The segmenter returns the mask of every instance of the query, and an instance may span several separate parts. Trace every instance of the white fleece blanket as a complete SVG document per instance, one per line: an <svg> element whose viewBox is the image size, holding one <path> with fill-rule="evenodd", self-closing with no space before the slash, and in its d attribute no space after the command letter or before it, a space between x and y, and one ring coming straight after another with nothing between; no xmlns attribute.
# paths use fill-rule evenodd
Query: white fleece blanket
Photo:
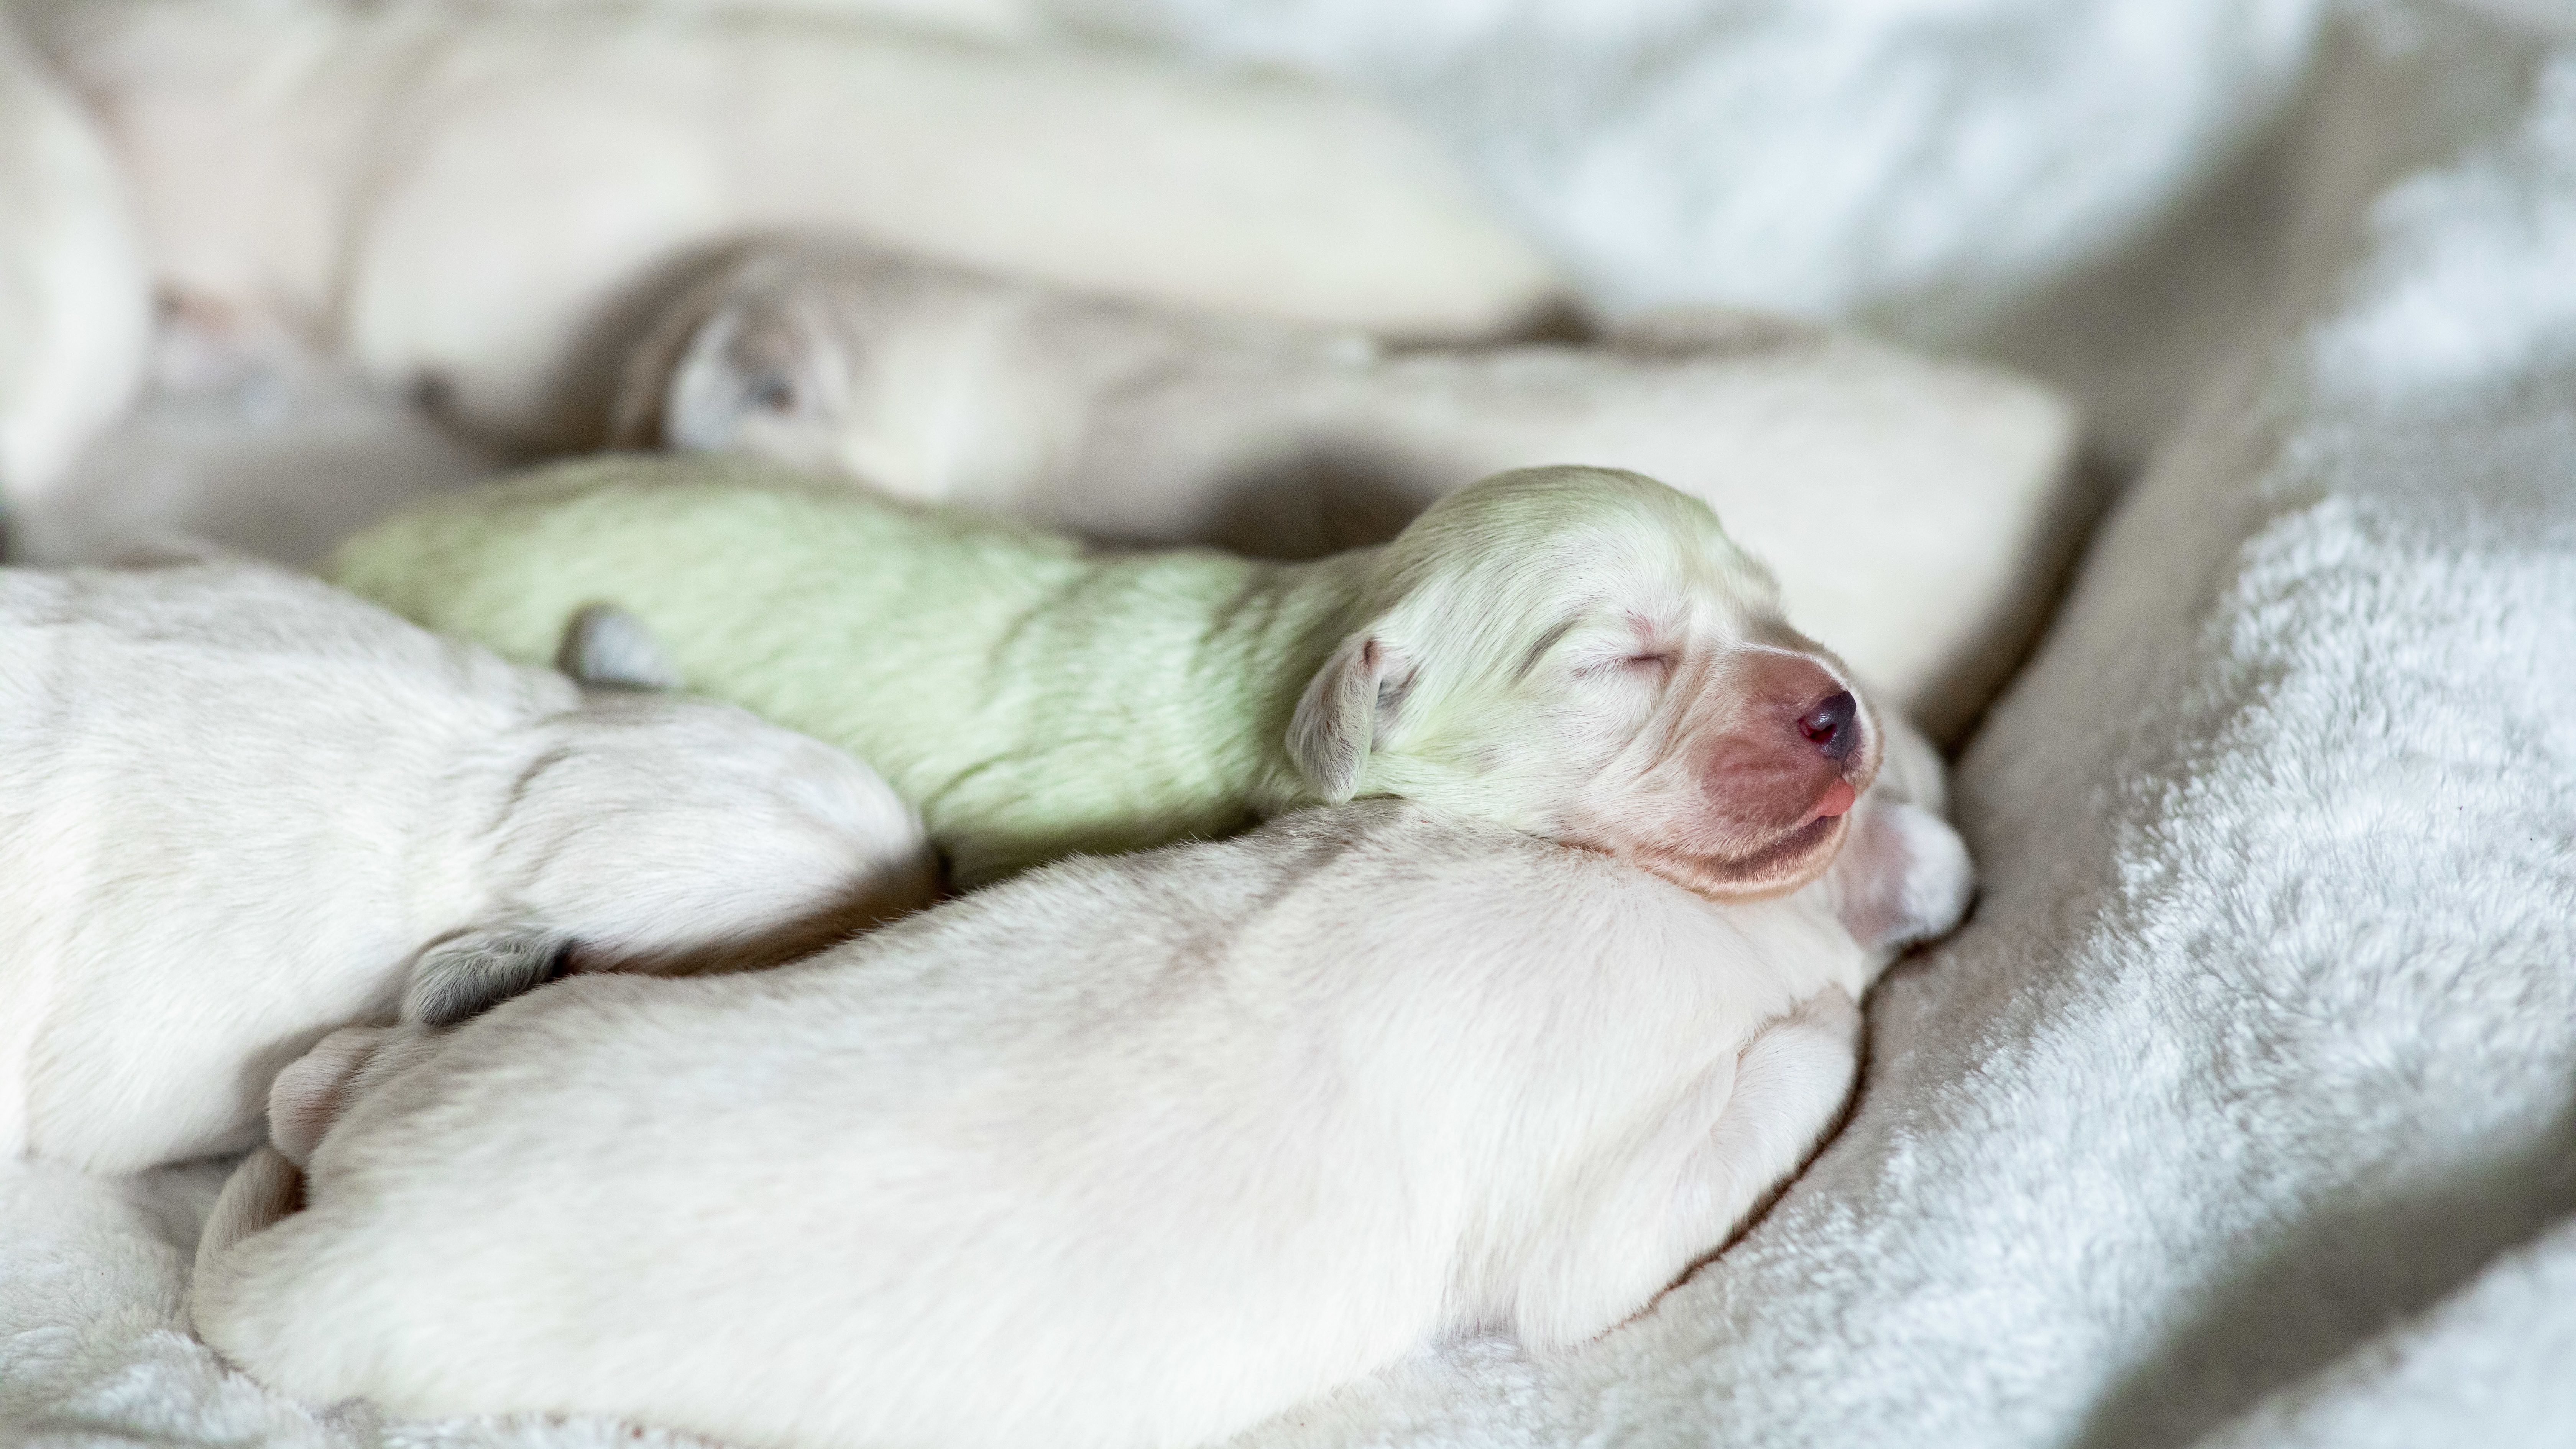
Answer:
<svg viewBox="0 0 2576 1449"><path fill-rule="evenodd" d="M1740 135L1699 158L1635 113L1530 91L1520 131L1476 82L1473 57L1551 45L1571 77L1698 75L1736 110L1807 14L1818 46L1874 13L1880 43L1835 50L1834 87L1975 99L1911 112L1929 133L1889 135L1901 98L1854 108L1846 130L1810 95L1771 134L1804 136L1836 224L1775 198L1784 250L1818 226L1849 277L1817 304L1906 316L2029 357L2109 403L2150 467L2094 545L2056 628L1963 759L1955 794L1986 873L1985 899L1959 937L1894 974L1872 1000L1872 1062L1849 1126L1749 1235L1634 1322L1573 1354L1536 1362L1503 1342L1454 1345L1252 1434L1264 1449L1337 1443L2061 1446L2536 1445L2576 1443L2576 528L2576 42L2426 1L2337 13L2312 38L2299 0L1967 0L1872 7L1744 3L1645 60L1634 27L1568 17L1671 9L1555 0L1482 10L1458 71L1403 85L1335 28L1384 7L1314 0L1259 9L1303 24L1301 58L1356 75L1484 137L1482 157L1561 143L1692 196L1725 195ZM0 1174L0 1442L562 1445L657 1442L606 1424L400 1424L278 1400L226 1371L177 1328L188 1245L216 1178L204 1167L109 1183L35 1168ZM1869 263L1867 230L1927 186L1931 220L1975 211L1907 162L2056 149L2028 184L2094 200L2032 218L1998 205L1940 268L1909 245ZM1671 211L1631 210L1632 248L1672 269L1580 256L1613 301L1708 293L1686 259L1731 253ZM1540 179L1514 205L1555 215L1552 239L1615 234L1617 192ZM2061 175L2085 159L2071 134L2107 116L2164 138L2098 132L2115 172L2123 146L2165 158L2121 180ZM1233 45L1178 2L1134 24L1214 50ZM2192 95L2108 97L2130 63ZM1968 68L1974 47L1899 41L1971 33L2021 60Z"/></svg>

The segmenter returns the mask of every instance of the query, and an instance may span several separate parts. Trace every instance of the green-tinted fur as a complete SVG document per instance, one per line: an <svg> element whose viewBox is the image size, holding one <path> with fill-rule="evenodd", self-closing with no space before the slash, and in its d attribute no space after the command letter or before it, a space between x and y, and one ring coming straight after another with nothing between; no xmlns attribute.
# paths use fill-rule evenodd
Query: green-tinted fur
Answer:
<svg viewBox="0 0 2576 1449"><path fill-rule="evenodd" d="M1291 753L1290 722L1321 667L1358 658L1361 628L1403 662L1402 680L1357 685L1331 757L1350 765L1334 796L1399 794L1535 830L1510 782L1516 753L1528 745L1504 699L1573 612L1608 606L1606 579L1658 576L1723 580L1711 592L1776 608L1769 578L1729 543L1706 506L1638 475L1569 467L1504 474L1447 497L1390 544L1308 564L1265 564L1205 550L1112 554L987 518L862 496L751 462L634 456L578 461L478 491L379 527L342 552L339 581L434 629L474 637L519 660L542 661L583 606L620 604L661 638L683 683L849 749L915 804L964 883L973 884L1076 852L1125 850L1224 833L1325 796ZM1376 737L1351 711L1382 717Z"/></svg>
<svg viewBox="0 0 2576 1449"><path fill-rule="evenodd" d="M851 750L917 805L964 880L977 881L1080 851L1116 851L1227 832L1309 798L1282 744L1300 690L1348 627L1346 590L1303 587L1306 578L1349 562L1265 567L1206 550L1111 556L1006 524L809 488L790 474L746 464L613 457L552 468L394 521L356 540L338 559L338 581L434 629L476 638L514 658L541 663L582 605L613 601L637 615L662 639L685 684Z"/></svg>

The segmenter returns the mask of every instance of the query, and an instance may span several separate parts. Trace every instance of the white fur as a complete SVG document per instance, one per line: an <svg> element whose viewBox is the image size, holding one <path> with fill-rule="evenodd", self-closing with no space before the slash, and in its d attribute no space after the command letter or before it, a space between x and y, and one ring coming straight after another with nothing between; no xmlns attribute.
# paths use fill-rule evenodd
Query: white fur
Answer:
<svg viewBox="0 0 2576 1449"><path fill-rule="evenodd" d="M1610 860L1391 801L1292 815L1237 841L1056 865L792 969L683 983L597 978L555 985L436 1041L410 1029L335 1037L314 1072L337 1097L381 1048L395 1056L312 1151L308 1210L206 1256L195 1309L206 1339L262 1379L316 1402L362 1396L398 1413L595 1412L756 1444L1177 1445L1219 1436L1426 1344L1485 1326L1541 1347L1575 1344L1627 1317L1708 1252L1813 1149L1851 1087L1861 994L1884 962L1836 921L1831 888L1725 908ZM261 1157L216 1226L280 1200L278 1159ZM1948 895L1936 931L1957 919L1966 882L1932 861ZM1902 854L1866 868L1916 870Z"/></svg>
<svg viewBox="0 0 2576 1449"><path fill-rule="evenodd" d="M467 947L536 942L577 969L686 969L709 957L784 952L923 899L932 874L917 820L872 773L836 750L709 702L579 690L570 680L431 635L313 581L255 564L208 563L129 571L0 571L0 1005L0 1159L27 1153L111 1171L234 1149L256 1140L270 1076L330 1028L389 1014L417 958L470 974L488 966Z"/></svg>
<svg viewBox="0 0 2576 1449"><path fill-rule="evenodd" d="M595 440L626 316L693 253L764 230L814 226L1112 291L1423 335L1478 335L1520 324L1554 292L1537 254L1489 220L1445 161L1373 106L1280 74L1207 75L1122 52L992 47L816 15L562 7L361 6L327 0L107 0L54 12L48 39L100 106L136 183L157 267L177 289L341 343L386 383L422 386L472 428L511 439L570 445Z"/></svg>
<svg viewBox="0 0 2576 1449"><path fill-rule="evenodd" d="M0 509L19 508L51 487L83 442L126 403L141 373L150 322L150 290L124 187L92 125L19 37L5 7L0 7Z"/></svg>
<svg viewBox="0 0 2576 1449"><path fill-rule="evenodd" d="M1737 314L1671 314L1633 325L1607 346L1387 352L1359 334L1206 319L829 244L774 243L753 248L677 299L629 365L618 431L627 444L750 453L857 477L903 496L978 506L1117 541L1209 541L1268 556L1306 556L1385 537L1437 498L1495 470L1574 461L1636 470L1705 499L1780 575L1794 618L1835 645L1896 704L1946 737L1963 728L2024 648L2082 522L2071 411L2047 389L1990 367L1930 360L1845 334Z"/></svg>

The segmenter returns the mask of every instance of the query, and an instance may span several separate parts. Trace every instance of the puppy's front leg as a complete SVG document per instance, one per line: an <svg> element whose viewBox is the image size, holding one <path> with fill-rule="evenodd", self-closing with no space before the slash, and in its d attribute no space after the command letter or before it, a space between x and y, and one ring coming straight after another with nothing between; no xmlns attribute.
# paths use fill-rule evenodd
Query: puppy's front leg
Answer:
<svg viewBox="0 0 2576 1449"><path fill-rule="evenodd" d="M1592 1338L1637 1312L1695 1262L1720 1248L1750 1213L1806 1160L1841 1112L1856 1079L1862 1018L1850 995L1829 988L1758 1031L1737 1055L1695 1086L1671 1126L1628 1160L1629 1180L1594 1199L1596 1210L1564 1230L1536 1254L1514 1310L1514 1327L1524 1342L1543 1349Z"/></svg>
<svg viewBox="0 0 2576 1449"><path fill-rule="evenodd" d="M1975 892L1975 871L1962 839L1946 820L1919 806L1903 801L1867 801L1855 812L1847 842L1825 879L1838 919L1875 961L1871 977L1906 948L1947 935L1963 918Z"/></svg>
<svg viewBox="0 0 2576 1449"><path fill-rule="evenodd" d="M1872 958L1865 986L1904 949L1945 935L1958 926L1975 894L1975 868L1964 841L1941 813L1946 795L1945 771L1938 755L1912 726L1893 716L1884 723L1884 757L1879 776L1854 809L1845 845L1821 882L1841 923Z"/></svg>

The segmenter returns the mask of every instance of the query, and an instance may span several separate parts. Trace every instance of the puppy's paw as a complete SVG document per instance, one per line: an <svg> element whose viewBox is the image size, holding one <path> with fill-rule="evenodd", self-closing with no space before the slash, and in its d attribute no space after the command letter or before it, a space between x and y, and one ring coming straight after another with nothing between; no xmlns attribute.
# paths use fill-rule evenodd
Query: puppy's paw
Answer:
<svg viewBox="0 0 2576 1449"><path fill-rule="evenodd" d="M557 667L585 686L660 692L678 688L678 672L660 641L634 615L612 604L594 604L581 608L568 626L558 652Z"/></svg>
<svg viewBox="0 0 2576 1449"><path fill-rule="evenodd" d="M400 1005L401 1020L434 1028L451 1025L563 975L572 943L564 934L541 927L510 926L467 931L426 949L416 961Z"/></svg>
<svg viewBox="0 0 2576 1449"><path fill-rule="evenodd" d="M1962 838L1943 818L1919 806L1901 801L1872 801L1855 814L1851 836L1829 875L1837 913L1845 926L1865 948L1890 955L1950 933L1963 918L1975 894L1975 870Z"/></svg>

